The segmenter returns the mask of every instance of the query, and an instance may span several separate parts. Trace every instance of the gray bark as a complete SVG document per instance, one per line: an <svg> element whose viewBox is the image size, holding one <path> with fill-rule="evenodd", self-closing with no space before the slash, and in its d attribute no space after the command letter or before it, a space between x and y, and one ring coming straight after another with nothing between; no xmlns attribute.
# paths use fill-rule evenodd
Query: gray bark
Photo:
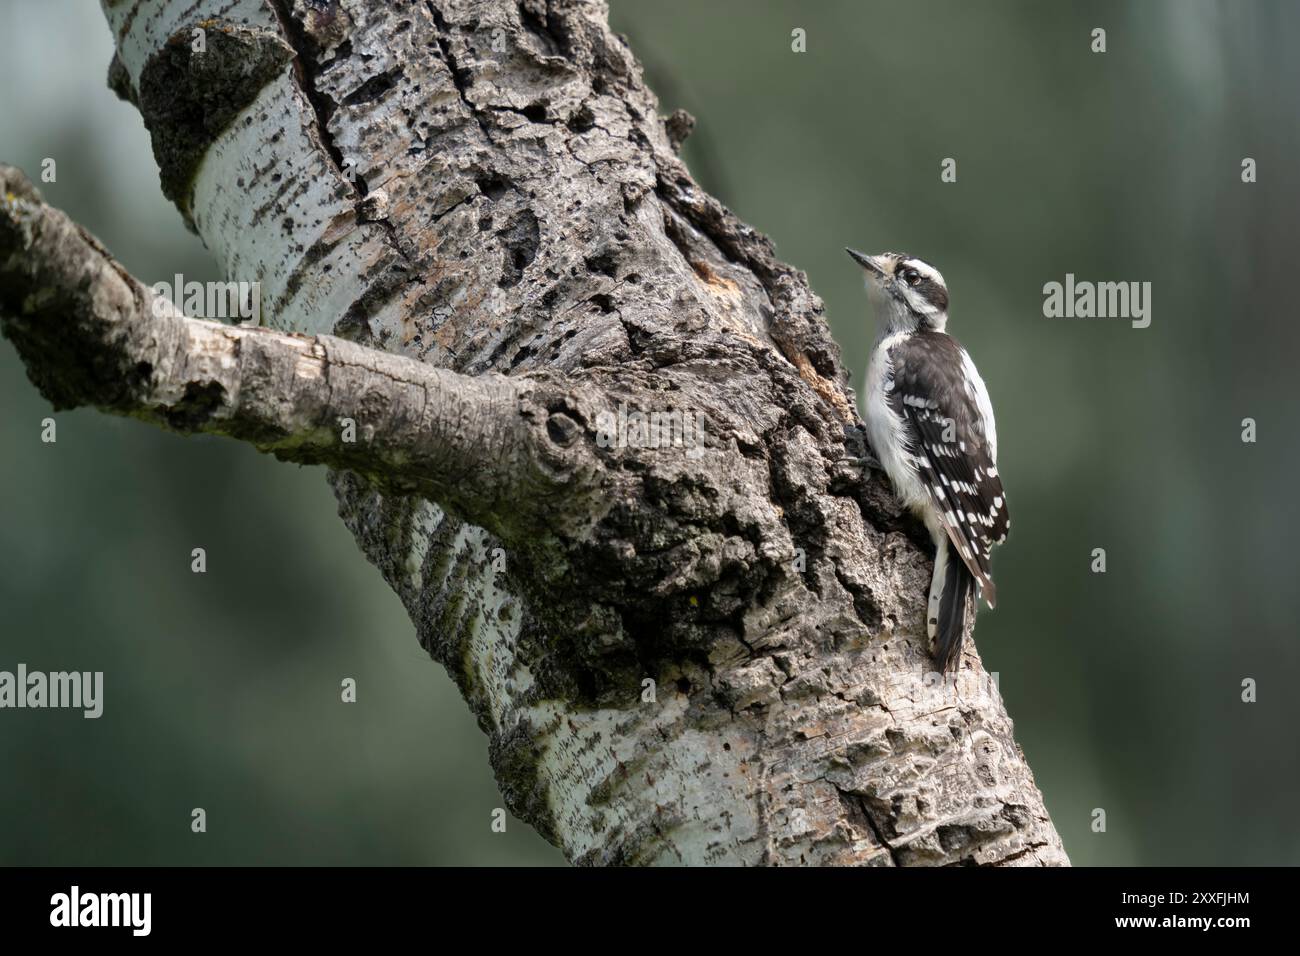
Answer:
<svg viewBox="0 0 1300 956"><path fill-rule="evenodd" d="M865 450L847 376L805 275L776 260L771 245L696 185L674 151L692 124L680 114L665 122L626 44L608 31L604 4L574 0L442 0L420 3L231 0L104 2L119 47L109 81L143 112L167 193L235 280L261 281L270 330L224 329L173 314L153 319L148 293L24 185L10 186L0 219L0 312L36 383L58 404L90 404L184 429L229 433L285 457L330 464L343 519L408 609L423 647L451 673L485 731L495 775L510 808L580 863L1063 864L1067 861L997 692L969 640L957 681L938 681L929 658L923 618L931 565L922 531L896 509L884 478L853 463ZM618 411L703 416L703 445L601 441L601 424ZM341 448L333 421L354 417L366 440ZM204 30L206 51L193 52L193 30Z"/></svg>

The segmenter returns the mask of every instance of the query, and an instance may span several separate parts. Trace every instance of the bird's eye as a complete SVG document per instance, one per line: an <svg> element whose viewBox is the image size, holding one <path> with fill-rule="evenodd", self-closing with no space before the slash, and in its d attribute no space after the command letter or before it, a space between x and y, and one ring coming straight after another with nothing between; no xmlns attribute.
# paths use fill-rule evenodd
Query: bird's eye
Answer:
<svg viewBox="0 0 1300 956"><path fill-rule="evenodd" d="M910 286L915 286L919 284L921 277L919 271L909 268L903 271L902 276L903 280Z"/></svg>

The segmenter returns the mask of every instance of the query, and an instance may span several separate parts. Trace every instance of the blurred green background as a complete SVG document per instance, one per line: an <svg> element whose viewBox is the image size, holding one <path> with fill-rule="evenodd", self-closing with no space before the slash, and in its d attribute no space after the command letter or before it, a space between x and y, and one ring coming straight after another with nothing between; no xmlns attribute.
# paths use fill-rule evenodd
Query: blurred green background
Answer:
<svg viewBox="0 0 1300 956"><path fill-rule="evenodd" d="M978 361L998 410L1001 467L1015 520L1011 540L998 554L999 610L981 615L976 638L1075 864L1293 864L1300 863L1296 557L1300 337L1293 284L1300 143L1300 5L1282 2L828 2L613 0L613 21L640 57L665 112L684 106L700 119L684 155L705 186L776 242L782 258L808 271L858 382L873 332L859 278L841 247L920 254L943 269L952 295L951 329ZM59 414L57 444L39 441L48 410L5 342L0 351L0 668L105 670L105 716L92 722L70 711L0 711L0 863L198 863L554 864L562 858L519 821L492 834L491 811L500 805L482 737L441 668L426 659L400 606L339 523L322 471L282 465L229 441L183 439L87 410ZM94 231L139 278L217 278L210 259L162 196L141 120L103 84L112 44L96 6L64 0L0 1L0 157L36 175L45 156L59 164L45 196ZM1151 281L1153 323L1044 318L1041 287L1070 271L1081 279ZM358 679L358 704L339 703L341 678ZM207 809L208 834L190 834L190 808ZM190 550L207 548L208 574L190 573ZM1259 183L1241 183L1241 159L1257 160ZM1242 679L1259 681L1258 703L1241 703ZM1258 420L1258 443L1241 442L1241 419ZM1092 28L1107 29L1107 53L1090 52ZM1107 574L1090 572L1092 549L1107 549ZM944 157L957 159L957 183L939 181ZM1091 832L1092 809L1106 809L1107 832ZM790 51L794 28L806 30L807 53Z"/></svg>

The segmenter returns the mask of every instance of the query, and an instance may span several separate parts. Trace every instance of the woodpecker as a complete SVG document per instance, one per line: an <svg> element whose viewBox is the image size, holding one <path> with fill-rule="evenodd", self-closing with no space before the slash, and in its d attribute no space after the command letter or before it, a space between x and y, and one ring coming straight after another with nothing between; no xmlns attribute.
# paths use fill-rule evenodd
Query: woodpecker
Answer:
<svg viewBox="0 0 1300 956"><path fill-rule="evenodd" d="M991 609L997 602L990 561L991 546L1005 541L1009 527L1007 501L996 466L997 440L993 411L985 384L966 350L945 331L949 299L943 276L925 260L895 252L870 256L847 248L848 254L865 269L868 292L881 317L881 327L868 363L863 412L870 444L902 504L918 515L930 532L936 551L927 611L927 629L941 673L959 664L968 600L976 607L975 587Z"/></svg>

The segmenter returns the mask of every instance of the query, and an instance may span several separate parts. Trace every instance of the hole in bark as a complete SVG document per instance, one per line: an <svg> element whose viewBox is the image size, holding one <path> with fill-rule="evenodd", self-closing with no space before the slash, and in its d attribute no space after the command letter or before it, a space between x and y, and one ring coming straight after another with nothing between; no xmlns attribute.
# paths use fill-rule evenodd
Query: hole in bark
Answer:
<svg viewBox="0 0 1300 956"><path fill-rule="evenodd" d="M145 362L140 362L135 365L133 371L134 377L132 381L132 387L137 388L149 380L152 375L153 367L151 363Z"/></svg>
<svg viewBox="0 0 1300 956"><path fill-rule="evenodd" d="M528 31L538 38L544 53L551 56L562 55L567 56L569 51L569 39L557 16L553 19L549 14L549 4L543 7L544 12L540 12L530 3L519 3L520 22Z"/></svg>
<svg viewBox="0 0 1300 956"><path fill-rule="evenodd" d="M581 134L586 132L593 128L595 124L595 116L593 111L588 106L584 105L570 118L567 124L568 128L573 132L577 134Z"/></svg>
<svg viewBox="0 0 1300 956"><path fill-rule="evenodd" d="M602 313L608 314L614 312L615 308L613 300L611 296L602 293L592 296L590 301L597 306Z"/></svg>
<svg viewBox="0 0 1300 956"><path fill-rule="evenodd" d="M502 274L498 284L503 288L511 288L521 281L524 269L535 259L540 242L540 233L537 219L531 210L523 209L514 215L505 228L496 234L504 242Z"/></svg>
<svg viewBox="0 0 1300 956"><path fill-rule="evenodd" d="M497 201L508 191L512 188L511 180L496 174L484 174L476 179L476 184L481 193L493 201Z"/></svg>
<svg viewBox="0 0 1300 956"><path fill-rule="evenodd" d="M343 102L348 106L354 106L369 103L379 99L393 89L403 76L403 68L399 66L392 70L382 73L367 80L359 87L345 98Z"/></svg>
<svg viewBox="0 0 1300 956"><path fill-rule="evenodd" d="M530 122L537 123L542 123L546 122L547 116L547 105L543 102L537 102L529 105L522 110L523 114Z"/></svg>
<svg viewBox="0 0 1300 956"><path fill-rule="evenodd" d="M689 679L683 676L677 680L676 685L678 691L683 694L687 694L691 689L691 683Z"/></svg>
<svg viewBox="0 0 1300 956"><path fill-rule="evenodd" d="M547 425L548 434L552 441L562 447L569 447L578 436L580 429L576 422L563 413L555 413L548 418Z"/></svg>
<svg viewBox="0 0 1300 956"><path fill-rule="evenodd" d="M588 271L605 275L611 278L615 277L616 271L616 259L611 253L603 252L585 259L585 264Z"/></svg>
<svg viewBox="0 0 1300 956"><path fill-rule="evenodd" d="M186 385L184 395L166 414L167 421L171 426L180 430L190 430L206 422L214 411L221 406L225 396L225 389L221 384L214 382L203 384L191 382Z"/></svg>

